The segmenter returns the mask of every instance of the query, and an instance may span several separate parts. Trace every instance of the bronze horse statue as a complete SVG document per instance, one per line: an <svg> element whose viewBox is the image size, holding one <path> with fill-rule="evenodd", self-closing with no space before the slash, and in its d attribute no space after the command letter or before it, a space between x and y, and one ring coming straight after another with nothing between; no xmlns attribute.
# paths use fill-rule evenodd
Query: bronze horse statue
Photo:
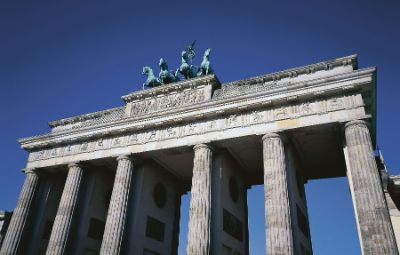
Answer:
<svg viewBox="0 0 400 255"><path fill-rule="evenodd" d="M182 62L180 67L178 68L176 73L178 73L178 72L184 76L186 80L187 79L197 77L197 72L198 68L194 67L191 63L189 65L189 57L187 51L183 50L181 54L181 60Z"/></svg>
<svg viewBox="0 0 400 255"><path fill-rule="evenodd" d="M156 78L152 70L149 66L145 66L144 65L142 74L147 76L146 82L144 83L142 89L145 89L145 87L156 87L160 85L162 85L157 77Z"/></svg>
<svg viewBox="0 0 400 255"><path fill-rule="evenodd" d="M212 74L214 73L209 59L210 53L212 49L211 48L207 48L203 56L203 59L201 64L200 69L197 76Z"/></svg>
<svg viewBox="0 0 400 255"><path fill-rule="evenodd" d="M161 84L168 84L174 82L179 81L179 79L175 74L171 73L168 69L168 65L166 61L162 58L161 57L159 64L159 66L161 70L159 74L159 80Z"/></svg>

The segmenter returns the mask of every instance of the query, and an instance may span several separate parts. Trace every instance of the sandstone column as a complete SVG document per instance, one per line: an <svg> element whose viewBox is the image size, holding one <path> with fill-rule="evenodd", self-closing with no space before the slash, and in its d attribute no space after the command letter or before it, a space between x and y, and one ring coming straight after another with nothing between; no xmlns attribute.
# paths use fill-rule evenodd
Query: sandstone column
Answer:
<svg viewBox="0 0 400 255"><path fill-rule="evenodd" d="M118 164L110 203L101 247L100 254L105 255L116 255L120 253L126 221L126 215L128 204L129 194L133 171L134 158L125 155L117 157Z"/></svg>
<svg viewBox="0 0 400 255"><path fill-rule="evenodd" d="M73 218L75 210L77 204L79 191L83 173L83 170L79 164L75 163L68 164L68 168L69 168L67 177L57 212L51 234L46 253L46 255L60 255L65 254L65 251L70 233L71 225Z"/></svg>
<svg viewBox="0 0 400 255"><path fill-rule="evenodd" d="M194 146L194 163L191 192L190 209L187 248L187 255L208 255L210 251L210 236L211 232L210 228L211 214L211 185L212 163L212 151L209 145L203 144Z"/></svg>
<svg viewBox="0 0 400 255"><path fill-rule="evenodd" d="M34 197L37 190L39 177L36 171L31 169L25 169L26 176L25 181L22 188L17 204L11 219L8 230L5 237L0 254L3 255L8 255L17 254L18 250L22 237L23 233L26 232L25 226L27 222L28 217L32 208Z"/></svg>
<svg viewBox="0 0 400 255"><path fill-rule="evenodd" d="M269 255L290 255L294 254L293 234L290 215L290 205L288 189L287 171L286 167L284 146L281 135L275 133L265 134L262 138L263 142L264 176L265 217L266 223L266 253Z"/></svg>
<svg viewBox="0 0 400 255"><path fill-rule="evenodd" d="M389 214L385 200L380 178L375 160L370 134L367 125L364 121L357 120L349 122L345 126L345 134L348 157L348 168L347 170L352 193L353 201L355 206L356 216L358 223L362 251L364 255L389 254L399 254L398 252Z"/></svg>

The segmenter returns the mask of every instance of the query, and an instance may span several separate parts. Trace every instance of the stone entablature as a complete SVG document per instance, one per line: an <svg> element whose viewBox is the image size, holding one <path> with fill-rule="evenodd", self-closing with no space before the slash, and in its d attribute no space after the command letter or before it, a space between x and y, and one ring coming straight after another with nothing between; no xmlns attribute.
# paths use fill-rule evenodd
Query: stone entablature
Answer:
<svg viewBox="0 0 400 255"><path fill-rule="evenodd" d="M207 142L211 140L219 140L237 137L236 128L240 127L240 136L264 134L266 131L273 132L321 123L343 122L352 119L363 119L372 117L370 112L366 112L366 103L361 92L374 90L374 81L375 69L349 70L349 63L355 62L352 55L345 62L342 57L340 61L343 65L337 66L341 71L335 70L335 65L330 69L318 72L327 72L314 77L310 81L303 77L297 82L282 86L278 83L273 87L263 90L243 93L239 96L228 98L220 98L212 95L212 88L218 87L218 82L213 75L185 81L183 85L175 84L130 94L122 98L127 102L126 113L131 116L93 126L61 131L42 136L25 139L20 141L23 148L31 151L28 162L28 167L37 167L68 163L73 161L113 156L123 153L141 152L190 145ZM202 102L178 107L171 107L160 112L156 110L147 114L132 114L134 107L128 105L141 103L139 98L160 102L164 98L170 95L179 95L191 90L199 90L203 93ZM177 139L184 137L188 139ZM217 89L215 94L219 93Z"/></svg>
<svg viewBox="0 0 400 255"><path fill-rule="evenodd" d="M335 97L325 100L315 100L310 102L300 103L294 105L277 107L266 110L252 110L229 114L208 120L198 120L188 124L176 124L166 127L160 126L149 131L135 132L119 135L111 136L49 148L31 153L29 157L29 166L42 166L62 163L69 161L115 156L123 152L139 152L190 145L211 140L219 140L236 137L238 132L235 132L235 128L240 128L240 136L256 134L261 134L267 130L276 131L321 123L345 121L352 118L366 118L362 98L360 94L340 97ZM344 120L341 116L348 116ZM184 137L188 139L179 139Z"/></svg>

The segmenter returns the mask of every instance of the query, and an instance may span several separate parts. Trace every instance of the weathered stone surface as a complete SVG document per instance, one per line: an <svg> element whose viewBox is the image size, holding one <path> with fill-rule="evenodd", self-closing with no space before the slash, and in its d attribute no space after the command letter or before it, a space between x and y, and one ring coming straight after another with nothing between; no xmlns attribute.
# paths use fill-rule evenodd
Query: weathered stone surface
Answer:
<svg viewBox="0 0 400 255"><path fill-rule="evenodd" d="M211 223L211 192L212 152L207 143L212 142L230 152L246 173L244 180L249 185L261 181L261 167L258 163L262 160L261 145L257 136L269 133L263 137L264 151L264 170L267 242L267 254L292 254L301 252L300 242L309 237L306 226L299 230L297 211L306 214L306 207L296 210L297 201L290 187L295 187L294 169L290 147L284 148L282 138L275 132L285 132L292 138L297 150L295 154L305 159L305 171L315 172L334 162L332 169L341 168L328 173L321 171L320 178L345 175L345 166L337 137L340 133L339 124L356 119L375 119L375 68L357 69L357 56L350 56L316 64L233 82L221 86L215 76L207 76L152 89L135 92L123 97L125 105L112 109L51 122L52 133L20 140L21 146L29 152L27 168L46 168L50 174L58 170L57 166L79 161L92 161L94 166L103 164L112 165L110 160L120 155L142 153L144 158L153 160L184 182L190 181L191 173L185 166L191 159L187 147L196 145L192 183L192 195L187 250L187 254L210 254L210 239L214 234L214 227ZM120 254L122 240L128 229L125 225L128 200L133 173L133 163L131 157L118 157L118 166L100 254ZM65 222L59 236L63 242L50 245L63 247L68 239L68 218L63 218ZM225 242L225 251L234 253L240 250ZM155 246L146 248L147 252L169 250ZM101 217L102 225L106 213L107 203ZM83 215L82 222L86 220L93 215ZM305 178L318 178L314 175L305 175ZM333 156L323 153L335 151ZM68 207L64 211L71 212L72 208ZM35 229L42 229L42 223ZM213 239L213 245L220 244ZM321 152L320 148L330 148ZM318 149L318 157L313 156ZM216 210L213 205L213 218ZM95 249L101 245L99 240ZM303 220L305 226L309 221Z"/></svg>
<svg viewBox="0 0 400 255"><path fill-rule="evenodd" d="M210 236L211 232L210 228L211 214L211 187L212 165L212 151L209 145L203 144L194 146L194 165L192 181L191 195L188 232L187 251L187 255L208 255L210 251Z"/></svg>
<svg viewBox="0 0 400 255"><path fill-rule="evenodd" d="M138 153L155 149L163 149L196 144L233 138L240 136L260 134L269 131L274 132L278 130L305 127L317 124L322 124L351 119L355 117L365 117L364 104L361 94L348 96L337 96L325 99L317 99L280 106L270 106L270 103L265 104L261 99L246 103L241 110L233 104L234 109L219 108L222 112L220 117L214 117L220 112L211 110L207 113L213 116L206 117L203 111L199 110L199 114L188 123L170 119L166 120L165 116L158 119L160 127L156 127L149 130L133 130L122 135L110 136L105 134L101 137L95 138L88 141L72 142L55 147L32 152L29 157L28 167L44 167L50 165L67 163L71 161L75 161L107 157L111 157L130 152ZM236 132L228 132L239 128Z"/></svg>
<svg viewBox="0 0 400 255"><path fill-rule="evenodd" d="M274 74L265 75L223 85L221 89L215 89L218 82L214 76L208 76L143 91L135 92L123 97L126 104L126 114L122 114L122 107L51 122L53 129L50 134L28 138L20 140L21 146L31 152L28 167L44 167L57 164L64 164L75 161L105 157L113 157L127 153L140 153L155 147L159 149L171 148L173 143L177 146L190 146L214 140L219 140L232 138L229 132L222 132L243 125L243 135L257 135L267 132L277 132L281 130L342 121L348 121L355 118L367 118L368 114L364 110L364 104L352 91L366 88L374 82L375 68L354 70L357 60L355 56L350 56L303 67L292 69ZM212 139L201 139L205 133ZM148 147L141 144L155 144ZM192 139L180 139L183 137Z"/></svg>
<svg viewBox="0 0 400 255"><path fill-rule="evenodd" d="M358 223L361 246L364 255L388 254L399 255L389 214L385 200L381 182L375 159L369 131L367 124L363 121L356 120L350 122L345 125L345 135L348 154L348 173L350 184L352 188L354 203L356 210L356 216Z"/></svg>
<svg viewBox="0 0 400 255"><path fill-rule="evenodd" d="M269 255L290 255L294 254L293 231L291 224L288 188L288 181L286 169L284 146L281 136L275 133L271 133L263 136L264 178L265 215L266 225L266 253Z"/></svg>
<svg viewBox="0 0 400 255"><path fill-rule="evenodd" d="M113 189L106 222L100 254L105 255L116 255L120 253L124 230L126 223L126 212L127 210L130 187L132 179L134 159L128 156L120 156L117 158L118 164Z"/></svg>
<svg viewBox="0 0 400 255"><path fill-rule="evenodd" d="M1 255L13 255L18 253L18 250L21 240L23 234L26 230L26 225L32 206L35 194L37 190L39 177L35 170L30 169L25 170L26 178L21 192L15 209L7 232L0 252Z"/></svg>
<svg viewBox="0 0 400 255"><path fill-rule="evenodd" d="M67 246L70 235L70 231L74 213L76 209L80 187L81 182L83 174L83 170L80 165L76 163L73 163L68 165L69 168L67 177L58 209L52 230L47 250L45 255L60 255L64 254Z"/></svg>
<svg viewBox="0 0 400 255"><path fill-rule="evenodd" d="M187 80L181 81L164 86L162 86L146 90L138 91L122 97L122 98L126 103L126 115L136 117L145 114L155 113L160 111L164 112L169 109L173 109L177 107L182 107L196 104L211 100L213 88L220 86L219 82L215 76L216 75L209 75Z"/></svg>

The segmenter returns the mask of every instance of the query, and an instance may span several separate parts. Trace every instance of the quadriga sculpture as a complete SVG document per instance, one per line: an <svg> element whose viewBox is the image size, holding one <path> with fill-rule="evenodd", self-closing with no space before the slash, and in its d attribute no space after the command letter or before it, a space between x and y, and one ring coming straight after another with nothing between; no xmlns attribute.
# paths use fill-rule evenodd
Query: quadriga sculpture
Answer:
<svg viewBox="0 0 400 255"><path fill-rule="evenodd" d="M187 79L193 78L214 73L210 62L210 58L211 48L206 49L204 53L200 68L192 65L192 60L195 55L194 47L195 41L190 45L186 46L181 53L181 64L174 74L168 70L168 65L165 59L161 58L159 64L160 70L159 77L154 76L152 69L148 66L143 66L143 74L147 76L147 80L143 85L143 90L146 87L156 87L161 85L166 84L172 83L180 80L179 77L180 75Z"/></svg>

